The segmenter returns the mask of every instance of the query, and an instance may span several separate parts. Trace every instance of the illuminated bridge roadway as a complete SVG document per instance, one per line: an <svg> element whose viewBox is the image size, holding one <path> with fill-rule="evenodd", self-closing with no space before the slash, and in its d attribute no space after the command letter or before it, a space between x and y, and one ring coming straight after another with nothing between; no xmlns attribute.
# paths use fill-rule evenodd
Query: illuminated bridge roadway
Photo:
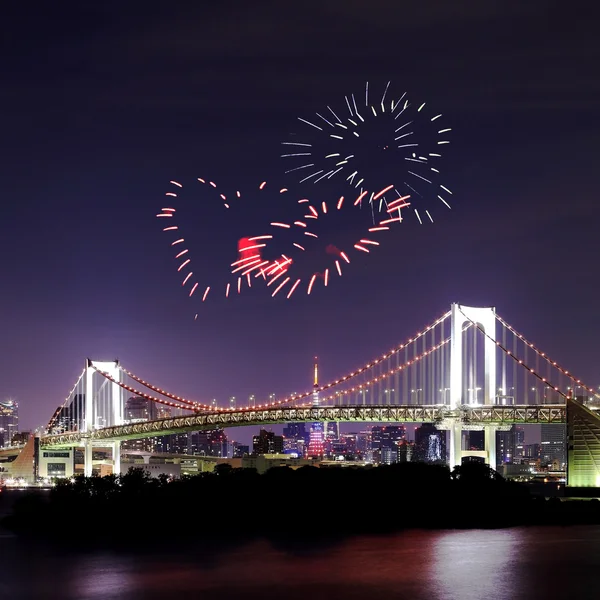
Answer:
<svg viewBox="0 0 600 600"><path fill-rule="evenodd" d="M377 406L343 406L298 408L294 407L203 413L115 426L93 430L87 433L71 432L41 437L41 447L46 448L68 448L79 445L86 440L97 442L103 441L110 442L145 438L185 432L256 425L279 424L295 422L364 422L435 423L440 430L450 428L453 422L459 421L465 428L487 426L510 426L514 424L566 424L566 404L550 405L476 406L468 405L452 410L447 405Z"/></svg>

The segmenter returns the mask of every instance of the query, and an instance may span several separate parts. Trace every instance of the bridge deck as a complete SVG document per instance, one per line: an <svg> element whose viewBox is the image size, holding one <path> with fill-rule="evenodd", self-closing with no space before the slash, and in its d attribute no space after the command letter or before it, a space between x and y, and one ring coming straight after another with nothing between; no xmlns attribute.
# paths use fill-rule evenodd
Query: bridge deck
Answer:
<svg viewBox="0 0 600 600"><path fill-rule="evenodd" d="M137 439L208 429L301 422L336 421L340 422L433 423L445 430L452 422L461 421L467 429L469 426L553 423L566 423L566 405L560 405L465 406L452 410L447 405L417 405L405 406L349 405L343 406L296 408L292 407L271 409L202 413L179 417L128 424L94 430L88 433L72 432L45 436L40 440L43 448L59 448L80 446L86 438L93 442Z"/></svg>

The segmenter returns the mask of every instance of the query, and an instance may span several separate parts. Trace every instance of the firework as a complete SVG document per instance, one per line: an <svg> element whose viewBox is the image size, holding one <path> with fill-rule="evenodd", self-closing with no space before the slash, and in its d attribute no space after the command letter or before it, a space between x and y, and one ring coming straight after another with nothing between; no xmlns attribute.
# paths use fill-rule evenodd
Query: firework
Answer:
<svg viewBox="0 0 600 600"><path fill-rule="evenodd" d="M376 199L374 192L364 197L364 204L369 206L375 221L375 212L387 212L395 200L397 208L402 202L397 199L410 195L412 199L410 209L420 223L427 221L433 222L433 207L440 205L450 209L451 191L442 183L439 165L443 150L450 142L450 128L443 125L442 115L431 111L426 102L412 102L405 93L392 98L389 81L382 94L371 94L368 81L362 94L345 96L343 105L334 109L330 106L310 117L298 117L301 130L282 143L284 150L280 156L286 161L286 172L298 177L300 182L316 183L333 178L342 179L361 193L366 189L379 190L386 181L402 178L402 182Z"/></svg>
<svg viewBox="0 0 600 600"><path fill-rule="evenodd" d="M193 234L191 228L184 231L189 226L189 220L178 219L178 214L186 209L178 204L191 201L187 197L183 199L183 183L171 180L169 191L166 193L170 206L164 206L156 216L162 221L163 231L169 236L170 244L176 264L176 270L181 279L181 285L189 297L205 302L210 295L221 294L228 298L235 294L240 294L244 288L252 286L252 273L257 265L261 268L271 266L269 261L262 261L262 251L266 245L264 239L253 237L243 237L238 240L232 239L230 257L228 261L223 263L224 279L211 280L202 273L208 265L213 273L220 256L215 256L211 243L201 235ZM214 201L218 202L224 213L235 212L242 200L241 192L237 191L229 196L221 192L216 183L205 178L198 178L191 185L186 184L186 190L198 185L206 186L213 191ZM266 182L262 181L257 187L259 191L266 190ZM192 247L198 249L197 254L193 257ZM234 244L237 240L237 252ZM282 189L280 194L288 190ZM192 200L196 199L192 192Z"/></svg>
<svg viewBox="0 0 600 600"><path fill-rule="evenodd" d="M369 254L380 245L378 238L396 224L402 221L401 210L409 206L408 195L397 199L384 216L371 227L366 228L358 238L348 234L344 242L332 243L331 238L338 228L338 216L345 211L354 213L370 192L365 190L346 200L343 196L333 202L312 203L307 199L297 200L303 214L296 220L270 222L270 233L248 239L249 243L265 242L265 254L275 247L277 258L258 261L252 268L255 277L263 277L272 296L285 295L289 299L295 293L303 292L310 295L318 284L327 287L334 278L341 277L357 255ZM388 186L372 196L376 201L394 186Z"/></svg>

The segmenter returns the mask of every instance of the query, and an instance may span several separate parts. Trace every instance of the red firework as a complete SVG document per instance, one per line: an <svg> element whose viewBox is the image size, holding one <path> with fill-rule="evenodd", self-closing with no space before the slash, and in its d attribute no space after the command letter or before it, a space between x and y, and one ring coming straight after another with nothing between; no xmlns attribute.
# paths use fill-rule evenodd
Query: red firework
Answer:
<svg viewBox="0 0 600 600"><path fill-rule="evenodd" d="M305 252L313 240L318 239L318 235L311 230L311 223L325 215L338 213L346 206L344 197L340 197L336 202L328 204L324 201L319 204L311 204L309 200L303 199L298 201L305 209L306 214L301 218L292 222L270 222L275 233L247 239L250 243L264 242L265 249L278 236L285 232L290 235L289 248L277 259L271 262L255 257L252 267L247 270L248 273L254 271L256 277L262 276L267 279L267 287L275 286L271 295L273 297L286 287L288 300L303 282L306 286L306 293L310 295L316 283L322 280L326 288L332 277L341 277L344 269L350 264L352 255L357 252L369 254L373 248L381 244L375 239L383 232L389 231L391 226L402 221L400 209L408 207L409 196L404 196L393 203L388 210L389 215L366 230L364 235L353 243L351 247L341 249L332 244L328 244L325 249L326 258L321 268L303 281L302 277L293 277L294 255L300 252ZM355 199L350 208L358 206L369 191L364 191ZM373 196L376 200L394 186L388 186Z"/></svg>
<svg viewBox="0 0 600 600"><path fill-rule="evenodd" d="M162 229L171 236L172 240L170 244L174 252L174 258L178 261L177 270L181 274L183 287L188 291L188 296L192 297L202 293L202 302L206 301L209 294L216 287L209 282L199 280L195 275L193 269L193 257L180 227L176 222L177 209L172 206L162 208L160 213L156 215L157 218L168 219L170 223ZM251 287L251 273L257 268L268 268L272 266L271 261L263 261L261 251L266 245L264 236L244 237L238 241L238 259L231 264L233 277L226 283L224 291L227 298L234 289L240 294L244 285ZM224 210L230 210L242 196L240 190L230 197L218 191L216 182L197 177L197 182L214 188L220 199ZM175 187L165 194L173 204L178 200L180 191L183 187L180 182L172 180L170 184ZM266 189L266 181L262 181L258 187L261 191ZM282 188L278 193L285 193L288 189Z"/></svg>

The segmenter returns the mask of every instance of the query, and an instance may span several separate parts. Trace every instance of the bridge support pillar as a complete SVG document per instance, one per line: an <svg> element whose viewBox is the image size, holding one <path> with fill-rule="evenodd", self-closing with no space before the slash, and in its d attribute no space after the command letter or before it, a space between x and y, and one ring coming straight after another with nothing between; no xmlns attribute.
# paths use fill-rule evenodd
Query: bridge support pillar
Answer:
<svg viewBox="0 0 600 600"><path fill-rule="evenodd" d="M84 475L87 477L91 477L93 472L93 452L92 441L89 439L84 439Z"/></svg>
<svg viewBox="0 0 600 600"><path fill-rule="evenodd" d="M497 466L496 459L496 433L497 427L494 425L485 426L484 440L485 446L485 450L487 454L489 467L496 470Z"/></svg>
<svg viewBox="0 0 600 600"><path fill-rule="evenodd" d="M121 469L121 445L120 441L115 441L112 445L113 472L113 475L120 475Z"/></svg>
<svg viewBox="0 0 600 600"><path fill-rule="evenodd" d="M460 422L454 422L449 429L449 466L451 470L456 466L460 466L462 459L462 426Z"/></svg>
<svg viewBox="0 0 600 600"><path fill-rule="evenodd" d="M475 398L463 398L463 369L467 366L463 364L463 338L462 327L466 321L481 327L487 335L484 339L484 376L483 405L496 404L496 333L495 329L496 321L495 311L493 307L487 308L469 307L453 303L451 307L451 339L450 344L451 348L450 365L450 406L455 409L464 404L475 404Z"/></svg>

